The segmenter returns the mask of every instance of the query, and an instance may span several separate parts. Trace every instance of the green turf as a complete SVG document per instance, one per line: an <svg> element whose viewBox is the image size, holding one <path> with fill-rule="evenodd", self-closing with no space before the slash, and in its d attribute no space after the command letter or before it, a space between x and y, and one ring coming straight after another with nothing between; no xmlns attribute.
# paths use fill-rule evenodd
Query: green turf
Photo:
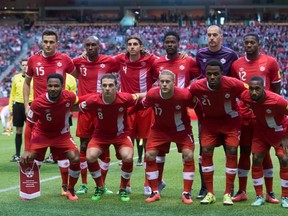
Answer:
<svg viewBox="0 0 288 216"><path fill-rule="evenodd" d="M287 211L278 205L266 203L263 207L251 207L250 204L254 200L255 195L250 176L248 182L248 194L250 198L247 202L236 203L232 206L223 206L222 200L225 184L225 169L224 165L225 161L223 150L221 147L215 150L214 163L215 170L214 179L214 185L217 201L214 205L200 205L200 201L195 198L198 193L200 188L200 178L199 178L197 161L195 159L196 165L195 180L193 186L192 197L195 202L191 205L186 205L181 202L181 194L183 186L182 179L182 163L180 154L175 150L175 144L172 144L170 152L166 159L164 176L167 186L162 192L161 201L154 203L145 203L145 197L143 194L143 187L144 167L134 167L131 183L132 188L131 201L127 203L120 202L116 193L120 180L120 167L112 152L112 161L106 181L107 187L115 193L114 195L104 195L102 201L94 202L90 199L94 192L94 183L90 176L88 177L89 185L89 189L87 194L80 196L78 201L72 202L60 196L61 182L57 164L44 164L41 168L41 179L47 179L55 176L59 178L41 183L41 196L35 200L25 201L19 200L19 189L17 188L19 181L17 164L9 162L14 152L14 134L10 137L0 135L0 173L1 177L0 186L0 215L19 215L23 216L28 215L49 215L53 216L60 215L139 215L205 215L284 215ZM279 166L273 151L271 151L274 162L274 191L279 199L280 193ZM197 137L197 124L193 121L194 131L194 136ZM197 143L195 153L195 158L197 159L199 147ZM72 127L72 134L75 134L75 127ZM238 180L236 180L235 187L238 188ZM80 179L76 187L77 189L80 184ZM4 192L5 188L9 191ZM138 154L136 150L135 156Z"/></svg>

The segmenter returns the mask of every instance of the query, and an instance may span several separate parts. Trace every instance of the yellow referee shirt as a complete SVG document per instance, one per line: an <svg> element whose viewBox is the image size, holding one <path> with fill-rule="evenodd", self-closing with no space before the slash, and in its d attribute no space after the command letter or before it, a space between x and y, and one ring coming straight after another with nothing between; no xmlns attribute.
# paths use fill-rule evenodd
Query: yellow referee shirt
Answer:
<svg viewBox="0 0 288 216"><path fill-rule="evenodd" d="M23 86L25 79L26 78L22 76L22 73L18 73L13 77L12 82L11 91L9 99L9 111L12 112L13 107L13 103L15 102L19 103L23 103L24 104L23 90ZM32 102L33 98L33 82L31 82L31 88L29 98L29 102Z"/></svg>

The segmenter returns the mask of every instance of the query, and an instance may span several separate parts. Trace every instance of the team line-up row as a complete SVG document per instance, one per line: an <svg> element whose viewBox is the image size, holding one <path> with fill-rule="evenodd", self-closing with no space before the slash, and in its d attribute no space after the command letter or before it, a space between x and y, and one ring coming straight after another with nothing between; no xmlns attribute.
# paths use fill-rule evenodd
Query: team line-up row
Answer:
<svg viewBox="0 0 288 216"><path fill-rule="evenodd" d="M85 41L86 55L71 61L66 55L56 52L58 37L55 32L48 30L44 31L42 37L43 52L29 58L24 85L24 103L28 119L26 127L30 136L25 137L25 152L21 159L23 162L32 157L34 151L39 148L52 145L51 150L60 165L63 158L57 156L57 148L53 143L68 145L67 141L56 142L47 137L59 138L69 131L69 125L50 127L59 129L57 137L48 129L55 118L49 105L55 106L66 91L57 95L57 87L62 89L63 79L51 74L63 74L65 79L66 71L78 78L78 95L81 100L80 107L84 113L80 112L78 122L76 135L80 138L80 154L81 168L88 168L97 185L93 200L99 200L105 191L104 182L108 169L110 158L106 153L109 144L113 143L122 161L121 185L119 193L121 201L129 201L127 187L133 167L132 159L133 151L131 140L127 137L125 123L130 125L129 135L133 139L142 139L146 148L146 186L150 186L151 190L145 202L153 202L160 199L158 187L162 182L163 166L167 149L167 142L177 142L178 150L183 153L184 163L183 173L184 185L182 199L184 203L192 203L191 190L195 170L193 155L194 146L191 131L190 120L187 114L187 107L194 107L199 119L202 163L203 184L199 196L203 205L215 202L213 187L213 163L212 159L214 147L220 144L226 145L226 185L223 201L224 205L232 205L234 201L247 200L246 189L248 172L250 168L250 160L251 144L253 155L252 176L257 196L252 205L257 206L264 204L262 185L263 169L265 177L273 181L271 173L272 165L269 150L271 145L278 148L277 155L280 160L280 173L282 189L281 207L287 207L287 194L285 185L288 180L285 176L287 143L286 131L287 125L287 102L281 97L267 90L279 91L280 78L277 63L273 58L259 53L259 37L253 33L245 35L244 44L246 55L237 60L235 52L221 45L222 32L218 26L211 26L207 29L208 47L199 50L196 60L200 66L192 58L178 54L179 36L174 32L165 33L163 44L168 55L158 58L143 52L143 44L139 37L133 36L127 39L127 53L113 57L98 55L99 43L98 37L92 36ZM65 154L70 160L67 196L71 201L79 198L75 195L87 192L87 176L83 178L81 188L75 193L74 186L80 173L77 150L73 149ZM238 164L239 190L233 198L230 194L237 170L237 150L241 127L240 148L248 149L245 154L240 154L240 159ZM139 104L127 118L125 110L147 92L146 98L140 103L144 107L153 107L143 111ZM104 74L119 71L121 87L121 93L116 93L116 78ZM266 201L279 202L274 196L271 183L267 187ZM260 102L262 114L255 124L255 115L254 106ZM29 101L30 84L33 76L34 100L30 108ZM119 108L108 112L109 118L114 116L115 126L113 127L112 121L106 120L108 107ZM264 110L263 101L270 102L270 95L278 103L272 103ZM77 99L64 102L68 111ZM260 126L266 128L265 136L259 136ZM56 115L62 114L62 120L68 119L58 107ZM37 153L37 159L44 159L45 151ZM154 81L159 77L159 87L152 88ZM189 84L193 78L199 77L200 71L203 78ZM246 132L249 127L254 129L254 137ZM95 94L89 98L85 98L88 93L102 92L102 94ZM262 165L265 155L268 162L268 168ZM245 98L243 103L237 104L236 98ZM250 90L246 90L244 83L250 83ZM167 122L175 124L167 129ZM100 156L101 160L99 165L96 159ZM226 75L234 76L242 81L232 78ZM249 158L241 162L241 157ZM94 111L85 113L85 109ZM242 129L239 112L242 117ZM155 115L152 119L152 109ZM126 105L119 105L125 101ZM47 91L46 95L39 96ZM140 122L142 127L137 126ZM183 136L184 131L187 136Z"/></svg>

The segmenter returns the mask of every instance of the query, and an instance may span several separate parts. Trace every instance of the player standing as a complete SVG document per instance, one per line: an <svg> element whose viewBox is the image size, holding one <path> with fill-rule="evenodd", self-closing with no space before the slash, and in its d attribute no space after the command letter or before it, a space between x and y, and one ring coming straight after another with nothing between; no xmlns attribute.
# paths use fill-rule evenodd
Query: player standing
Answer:
<svg viewBox="0 0 288 216"><path fill-rule="evenodd" d="M248 84L251 78L256 75L261 76L264 80L265 88L274 92L280 95L281 78L277 61L270 56L260 53L260 48L261 48L258 35L254 33L249 33L244 36L243 41L246 55L240 58L233 63L231 69L231 76L239 79ZM252 141L253 131L255 124L255 117L251 111L243 104L240 103L240 108L242 119L240 142L240 156L238 164L239 190L236 195L232 199L235 201L247 200L248 196L246 192L248 173L250 169L250 160ZM263 161L264 176L267 194L266 195L266 201L272 203L279 203L279 200L275 198L273 191L273 166L269 151Z"/></svg>
<svg viewBox="0 0 288 216"><path fill-rule="evenodd" d="M207 36L208 43L208 47L203 48L199 49L196 55L196 61L198 64L201 70L201 76L202 78L206 77L205 74L205 63L211 59L216 59L220 61L222 63L223 67L223 75L230 75L230 71L232 63L236 60L238 59L236 52L229 48L223 46L222 44L223 36L221 28L215 25L212 25L207 28L206 38ZM207 193L206 187L203 178L201 166L202 161L201 152L202 151L201 144L201 140L200 142L199 167L201 178L201 188L198 196L196 197L199 199L203 199ZM202 136L200 135L201 131L201 130L199 130L199 137ZM197 127L201 129L201 126ZM233 194L233 189L232 192Z"/></svg>
<svg viewBox="0 0 288 216"><path fill-rule="evenodd" d="M78 97L92 93L101 92L101 85L100 81L103 75L107 73L118 72L118 65L115 59L109 56L105 55L99 54L100 47L100 43L99 39L95 36L89 36L85 41L84 45L86 52L86 57L81 56L73 59L74 64L76 68L76 76L78 79ZM83 194L87 193L88 188L87 179L87 171L86 152L88 143L92 136L97 120L91 113L83 113L79 112L78 117L76 135L78 137L80 137L80 149L81 171L82 183L79 190L75 194ZM108 153L107 158L105 154L101 155L100 165L102 174L103 182L105 182L106 176L109 166L110 161L109 152ZM112 193L114 192L107 190L105 187L105 193Z"/></svg>
<svg viewBox="0 0 288 216"><path fill-rule="evenodd" d="M202 105L204 117L200 122L201 124L201 136L200 136L202 147L202 170L203 176L208 193L201 202L201 204L208 204L213 203L217 200L214 194L213 181L214 170L213 157L214 148L220 145L224 145L226 150L225 152L226 160L226 186L223 199L223 205L234 205L230 195L237 171L237 150L239 142L241 120L236 99L240 97L240 95L246 88L243 82L231 77L223 76L223 66L220 61L212 59L206 63L206 78L195 81L189 87L191 94L196 96L200 101Z"/></svg>
<svg viewBox="0 0 288 216"><path fill-rule="evenodd" d="M72 73L75 71L75 67L70 57L63 53L57 52L58 40L58 34L53 30L47 29L42 32L42 52L36 54L32 56L28 59L27 68L25 75L25 81L23 85L23 91L25 111L26 115L27 115L29 108L29 104L30 84L33 77L33 84L34 100L40 95L47 91L46 86L48 76L55 73L63 76L65 83L66 77L66 73ZM60 171L66 172L67 169L63 169L59 167ZM61 192L65 191L65 185L63 185ZM65 174L61 172L61 176L65 176Z"/></svg>

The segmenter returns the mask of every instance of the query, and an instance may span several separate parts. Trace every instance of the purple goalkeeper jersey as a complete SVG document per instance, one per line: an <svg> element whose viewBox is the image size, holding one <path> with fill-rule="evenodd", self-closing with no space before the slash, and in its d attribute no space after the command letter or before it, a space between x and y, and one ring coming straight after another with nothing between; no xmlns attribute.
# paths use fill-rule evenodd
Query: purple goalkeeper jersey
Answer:
<svg viewBox="0 0 288 216"><path fill-rule="evenodd" d="M225 47L222 46L220 50L216 52L213 52L208 49L208 47L203 48L199 49L196 55L196 60L201 70L201 78L206 77L205 69L205 65L208 60L212 59L216 59L220 61L223 64L224 68L224 75L229 76L230 76L230 72L231 66L234 61L238 59L236 52L229 48Z"/></svg>

